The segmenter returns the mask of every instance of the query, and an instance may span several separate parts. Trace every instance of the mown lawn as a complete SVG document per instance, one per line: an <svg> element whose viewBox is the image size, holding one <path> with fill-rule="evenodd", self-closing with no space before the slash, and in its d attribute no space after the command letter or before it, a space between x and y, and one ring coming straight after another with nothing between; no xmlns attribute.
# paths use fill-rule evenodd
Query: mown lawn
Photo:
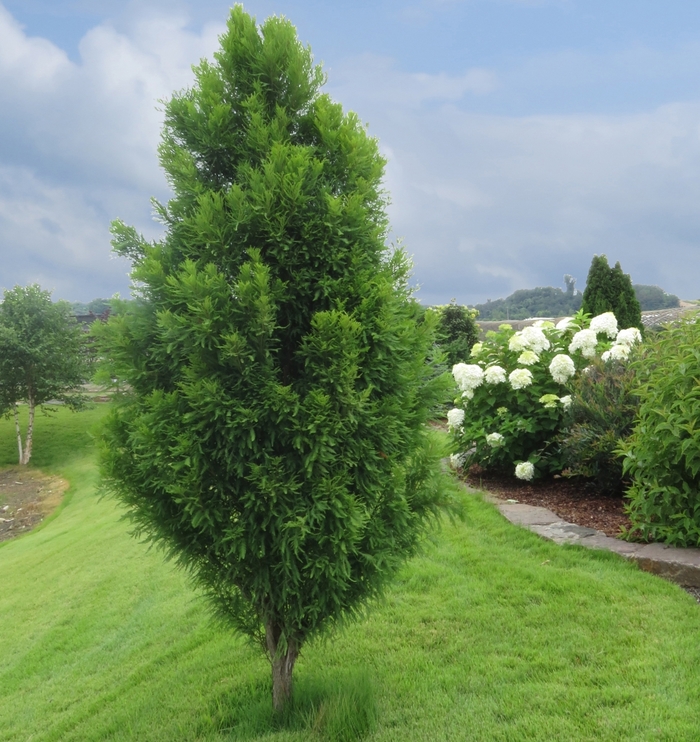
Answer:
<svg viewBox="0 0 700 742"><path fill-rule="evenodd" d="M101 405L88 412L39 419L33 465L65 476L73 483L65 505L48 524L0 548L0 740L303 740L330 735L333 719L353 719L373 708L374 718L366 740L692 740L700 727L700 608L681 589L644 573L613 555L559 547L508 524L491 506L472 496L467 501L465 523L445 524L420 557L409 563L382 603L364 621L349 626L332 639L308 647L297 665L298 710L281 724L270 718L269 667L253 647L210 623L205 609L183 575L129 535L116 505L96 495L97 476L91 431L107 408ZM15 443L9 422L0 421L0 466L14 464Z"/></svg>

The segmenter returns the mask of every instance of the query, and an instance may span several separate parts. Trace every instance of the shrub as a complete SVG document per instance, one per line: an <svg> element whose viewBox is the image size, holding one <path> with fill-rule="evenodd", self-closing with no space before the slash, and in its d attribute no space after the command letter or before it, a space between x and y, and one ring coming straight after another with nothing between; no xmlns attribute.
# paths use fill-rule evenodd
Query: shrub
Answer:
<svg viewBox="0 0 700 742"><path fill-rule="evenodd" d="M623 447L625 473L631 477L628 511L633 525L630 536L682 546L700 546L700 375L700 324L695 320L670 327L654 339L644 359L635 363L642 382L639 389L640 405L637 423L629 440Z"/></svg>
<svg viewBox="0 0 700 742"><path fill-rule="evenodd" d="M479 329L475 321L478 314L477 310L460 305L453 299L448 305L433 307L431 311L438 312L438 324L436 336L438 344L445 355L445 360L450 367L469 356L471 349L478 339Z"/></svg>
<svg viewBox="0 0 700 742"><path fill-rule="evenodd" d="M455 447L464 466L477 462L482 466L511 472L516 468L516 476L528 479L546 473L555 473L562 469L557 442L566 409L571 401L569 382L600 353L607 354L603 360L627 357L630 346L641 338L638 331L618 331L615 317L610 312L594 318L589 323L586 315L580 313L555 325L550 322L539 322L516 333L507 323L496 332L487 333L486 340L472 348L472 364L460 363L453 366L453 375L461 392L448 416L448 423L453 433ZM532 466L516 467L526 461Z"/></svg>
<svg viewBox="0 0 700 742"><path fill-rule="evenodd" d="M620 495L624 486L621 454L619 450L620 442L631 434L639 404L639 400L635 392L637 384L634 365L610 358L606 360L594 359L586 372L573 378L571 382L571 404L563 422L564 428L560 440L562 463L571 475L587 477L594 480L601 491L613 495Z"/></svg>

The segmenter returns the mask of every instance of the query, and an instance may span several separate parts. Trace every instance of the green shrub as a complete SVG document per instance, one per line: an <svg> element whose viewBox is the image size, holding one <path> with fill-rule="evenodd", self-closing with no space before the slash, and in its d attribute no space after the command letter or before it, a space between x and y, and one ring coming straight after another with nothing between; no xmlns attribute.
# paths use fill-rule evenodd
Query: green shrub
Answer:
<svg viewBox="0 0 700 742"><path fill-rule="evenodd" d="M635 363L642 382L639 389L640 405L637 423L629 440L624 446L624 470L631 478L628 510L633 526L629 536L681 546L700 546L700 324L696 321L689 321L671 327L656 336L644 358Z"/></svg>
<svg viewBox="0 0 700 742"><path fill-rule="evenodd" d="M479 332L475 319L478 315L477 310L460 305L453 299L450 304L431 308L438 313L438 324L436 336L438 344L445 355L445 359L450 368L455 364L469 357L471 349L478 340Z"/></svg>
<svg viewBox="0 0 700 742"><path fill-rule="evenodd" d="M602 492L613 495L621 494L625 484L622 465L622 457L619 451L620 442L631 434L639 404L639 399L635 392L637 384L635 370L632 365L621 361L594 359L586 373L577 375L571 382L572 401L564 421L565 428L560 440L560 446L563 466L573 475L593 479Z"/></svg>
<svg viewBox="0 0 700 742"><path fill-rule="evenodd" d="M535 475L557 473L562 467L557 443L566 409L571 401L569 383L595 356L623 360L629 355L631 346L642 338L636 329L617 330L617 321L611 312L589 320L587 315L580 313L555 325L550 322L540 322L517 333L506 323L496 332L487 333L486 340L472 348L473 364L460 363L453 367L453 375L461 392L448 416L448 423L453 432L456 455L460 456L463 464L477 463L485 467L513 472L521 479L532 479Z"/></svg>

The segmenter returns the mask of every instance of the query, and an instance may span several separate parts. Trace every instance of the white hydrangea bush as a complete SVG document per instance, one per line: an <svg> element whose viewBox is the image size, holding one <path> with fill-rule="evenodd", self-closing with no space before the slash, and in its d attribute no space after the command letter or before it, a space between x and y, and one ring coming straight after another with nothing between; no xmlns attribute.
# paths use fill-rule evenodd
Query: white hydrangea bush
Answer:
<svg viewBox="0 0 700 742"><path fill-rule="evenodd" d="M453 366L453 374L459 393L447 418L454 444L463 466L477 463L485 467L503 470L528 481L543 474L560 472L561 463L555 442L571 400L569 385L576 375L585 371L594 357L601 357L603 361L626 361L633 347L642 340L638 328L620 329L614 314L609 312L592 318L580 313L556 323L541 321L516 333L510 324L502 324L497 332L488 332L484 341L474 345L470 358Z"/></svg>

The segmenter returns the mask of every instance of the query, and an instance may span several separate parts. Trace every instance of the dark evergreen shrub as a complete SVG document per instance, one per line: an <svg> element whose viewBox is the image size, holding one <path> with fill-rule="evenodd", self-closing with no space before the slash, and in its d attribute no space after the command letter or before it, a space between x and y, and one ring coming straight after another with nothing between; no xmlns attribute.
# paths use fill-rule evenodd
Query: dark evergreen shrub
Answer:
<svg viewBox="0 0 700 742"><path fill-rule="evenodd" d="M599 490L609 495L621 495L625 485L621 455L619 449L622 440L628 437L632 430L639 403L636 391L637 381L634 367L628 363L611 360L605 361L594 359L586 372L576 376L571 383L571 401L560 442L563 464L571 475L589 478L595 482Z"/></svg>

